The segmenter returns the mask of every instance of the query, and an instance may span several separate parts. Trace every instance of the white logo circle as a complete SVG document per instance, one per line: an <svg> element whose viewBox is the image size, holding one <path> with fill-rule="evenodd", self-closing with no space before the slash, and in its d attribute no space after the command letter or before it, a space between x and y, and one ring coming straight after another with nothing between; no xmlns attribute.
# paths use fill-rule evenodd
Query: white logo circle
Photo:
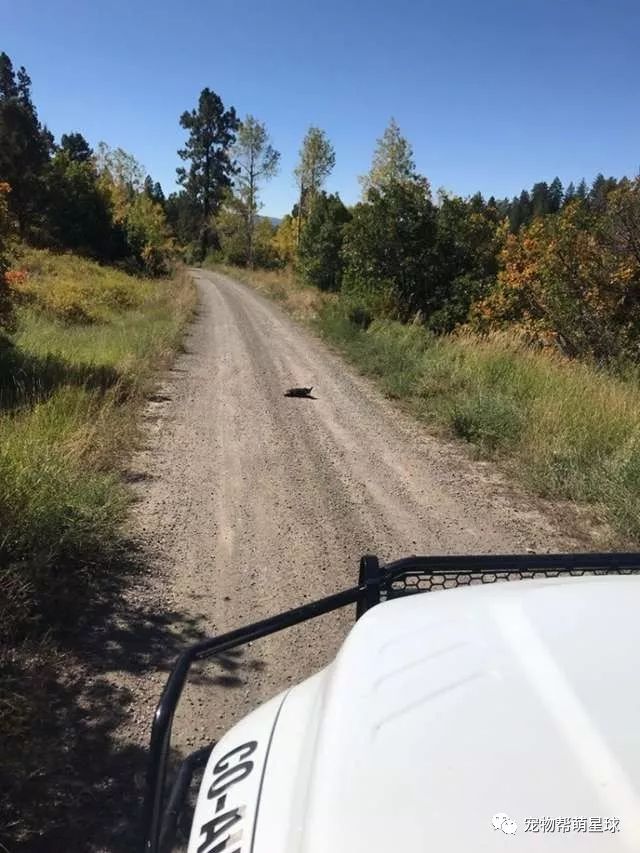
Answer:
<svg viewBox="0 0 640 853"><path fill-rule="evenodd" d="M496 813L492 818L491 823L494 830L501 830L503 833L511 835L516 833L517 829L517 823L513 820L505 813Z"/></svg>

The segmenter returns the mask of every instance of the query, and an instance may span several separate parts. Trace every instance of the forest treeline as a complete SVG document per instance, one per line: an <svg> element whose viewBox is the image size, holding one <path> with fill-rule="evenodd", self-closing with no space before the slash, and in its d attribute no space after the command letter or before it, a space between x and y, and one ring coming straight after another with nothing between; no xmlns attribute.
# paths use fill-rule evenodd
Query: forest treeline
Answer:
<svg viewBox="0 0 640 853"><path fill-rule="evenodd" d="M534 345L558 349L562 354L608 364L637 360L640 331L640 179L597 176L589 186L585 180L564 186L559 178L540 182L511 199L477 194L465 198L440 190L434 194L427 178L416 171L411 145L393 119L376 145L370 171L361 177L362 199L350 208L323 188L335 164L335 152L325 132L312 125L303 139L295 174L299 194L295 206L277 225L259 215L261 187L277 172L278 158L265 125L250 115L243 122L211 90L203 90L197 108L183 115L180 123L189 133L188 145L179 153L187 165L178 174L184 189L167 200L167 215L174 234L192 260L213 259L240 266L292 267L302 280L325 291L339 292L352 317L360 324L380 316L421 323L437 334L464 328L479 332L509 329Z"/></svg>
<svg viewBox="0 0 640 853"><path fill-rule="evenodd" d="M248 267L292 267L305 282L341 295L359 323L380 315L420 322L437 334L465 327L481 332L513 328L534 344L558 348L563 354L606 362L637 359L640 334L640 179L597 176L590 185L542 181L511 199L475 195L465 198L440 190L434 194L427 177L417 173L411 147L393 119L377 143L369 173L361 177L362 199L351 207L323 189L335 163L335 152L325 132L312 125L303 139L295 175L298 190L296 206L276 225L261 214L261 188L278 173L280 155L272 144L266 125L250 114L243 119L211 89L202 90L196 106L178 119L187 136L177 172L181 190L167 196L129 153L100 144L95 152L77 130L63 135L57 143L41 122L31 98L30 80L24 67L15 72L8 55L0 54L0 260L10 232L31 244L73 251L151 274L163 273L176 252L195 264L211 259ZM9 305L11 272L0 295L0 312Z"/></svg>

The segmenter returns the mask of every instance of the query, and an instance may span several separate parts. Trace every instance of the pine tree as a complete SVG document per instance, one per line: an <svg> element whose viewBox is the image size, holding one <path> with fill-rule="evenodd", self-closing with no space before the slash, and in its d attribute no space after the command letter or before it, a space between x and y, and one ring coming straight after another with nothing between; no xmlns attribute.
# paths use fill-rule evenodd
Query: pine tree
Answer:
<svg viewBox="0 0 640 853"><path fill-rule="evenodd" d="M550 213L555 213L559 211L562 205L564 195L562 181L556 176L549 186L548 200L549 198L548 211Z"/></svg>
<svg viewBox="0 0 640 853"><path fill-rule="evenodd" d="M210 228L210 217L217 212L226 191L230 186L234 170L230 155L231 148L234 143L238 122L234 108L225 109L221 97L206 87L200 94L197 108L183 113L179 123L189 134L185 147L178 151L179 156L189 164L188 168L177 168L178 179L200 213L200 250L203 257L212 240Z"/></svg>
<svg viewBox="0 0 640 853"><path fill-rule="evenodd" d="M574 183L570 182L565 191L564 196L564 205L570 203L576 196L576 189Z"/></svg>
<svg viewBox="0 0 640 853"><path fill-rule="evenodd" d="M93 151L81 133L72 133L70 134L62 134L60 142L60 149L66 153L70 160L77 162L87 162L93 157Z"/></svg>
<svg viewBox="0 0 640 853"><path fill-rule="evenodd" d="M576 192L576 198L582 201L586 200L588 194L588 190L586 182L584 178L579 182Z"/></svg>
<svg viewBox="0 0 640 853"><path fill-rule="evenodd" d="M21 68L15 73L10 59L6 53L0 53L0 182L7 182L11 188L9 196L9 209L18 222L21 233L25 236L28 228L43 228L46 194L46 171L53 146L53 138L47 129L41 126L30 93L31 81L25 69Z"/></svg>
<svg viewBox="0 0 640 853"><path fill-rule="evenodd" d="M539 182L533 185L531 193L531 209L533 217L539 217L548 213L550 205L549 188L546 182Z"/></svg>

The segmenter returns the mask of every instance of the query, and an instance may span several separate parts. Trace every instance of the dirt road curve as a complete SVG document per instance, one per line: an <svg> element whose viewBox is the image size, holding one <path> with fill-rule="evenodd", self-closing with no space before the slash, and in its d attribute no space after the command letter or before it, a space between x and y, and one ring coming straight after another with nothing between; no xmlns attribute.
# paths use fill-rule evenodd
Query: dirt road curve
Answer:
<svg viewBox="0 0 640 853"><path fill-rule="evenodd" d="M386 559L414 553L495 552L576 548L576 543L561 534L550 517L520 498L486 466L468 461L460 450L430 438L309 333L292 322L275 306L244 286L214 273L195 271L201 304L186 350L150 409L150 444L138 463L148 477L139 485L138 530L161 579L164 606L207 634L224 631L353 584L360 554L371 551ZM246 655L209 666L188 693L175 725L177 743L184 748L218 733L257 702L323 664L337 646L352 616L326 617L322 628L308 627L254 645ZM292 399L282 396L288 385L313 385L316 399ZM158 678L145 692L150 704L161 684Z"/></svg>

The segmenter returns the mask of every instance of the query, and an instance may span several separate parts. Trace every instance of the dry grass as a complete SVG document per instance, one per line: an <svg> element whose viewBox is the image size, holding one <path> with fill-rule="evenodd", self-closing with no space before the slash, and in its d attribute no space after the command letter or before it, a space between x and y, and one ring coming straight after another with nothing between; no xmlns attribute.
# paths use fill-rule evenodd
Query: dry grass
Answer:
<svg viewBox="0 0 640 853"><path fill-rule="evenodd" d="M376 320L366 331L352 324L339 306L323 313L318 324L324 336L334 343L365 373L374 377L389 396L406 401L416 414L433 425L469 442L479 455L503 461L531 490L542 496L566 499L590 506L612 527L621 542L640 540L640 386L636 376L622 378L548 352L532 350L512 334L498 334L483 338L470 334L436 338L420 327Z"/></svg>
<svg viewBox="0 0 640 853"><path fill-rule="evenodd" d="M335 300L335 296L321 291L314 287L304 285L296 277L292 270L250 270L217 264L213 268L221 273L248 284L259 292L277 301L297 320L309 322L317 319L326 305Z"/></svg>

